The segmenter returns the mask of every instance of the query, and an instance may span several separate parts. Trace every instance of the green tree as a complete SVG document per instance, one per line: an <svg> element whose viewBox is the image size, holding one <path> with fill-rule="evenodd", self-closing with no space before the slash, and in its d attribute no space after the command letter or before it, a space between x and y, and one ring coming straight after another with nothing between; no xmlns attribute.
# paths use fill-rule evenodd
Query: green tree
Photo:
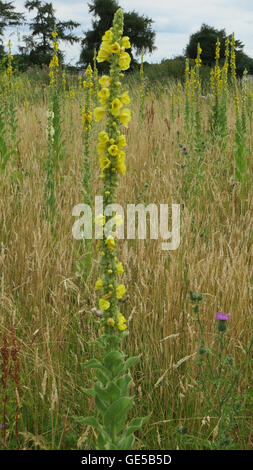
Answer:
<svg viewBox="0 0 253 470"><path fill-rule="evenodd" d="M196 58L197 50L197 45L199 42L202 49L201 59L204 65L212 66L215 62L215 51L217 38L219 38L221 44L220 51L220 55L221 59L224 58L225 50L226 31L223 29L219 30L205 24L202 24L201 29L195 33L190 36L189 42L186 47L185 54L188 58L194 59ZM240 40L236 40L236 53L242 51L244 46Z"/></svg>
<svg viewBox="0 0 253 470"><path fill-rule="evenodd" d="M28 0L25 3L25 7L30 11L36 11L36 15L32 20L30 24L31 35L24 37L26 47L20 49L23 54L29 54L30 63L40 65L44 64L48 65L51 59L53 51L51 35L55 25L60 40L68 42L72 44L80 40L71 32L80 25L80 24L71 20L67 21L59 21L56 17L52 2L44 2L40 0L34 0L30 1ZM59 50L59 58L63 61L63 54Z"/></svg>
<svg viewBox="0 0 253 470"><path fill-rule="evenodd" d="M101 38L105 32L107 30L111 27L114 15L118 8L120 8L117 0L92 0L92 2L88 4L89 8L89 12L93 14L94 18L92 22L92 30L87 31L81 43L82 47L80 58L80 63L86 66L92 61L94 50L99 48L101 43ZM141 53L142 49L146 52L152 52L155 48L154 44L155 38L155 33L152 29L153 20L143 15L140 15L134 11L124 13L124 35L129 36L131 44L137 55ZM100 70L104 68L105 64L98 64Z"/></svg>
<svg viewBox="0 0 253 470"><path fill-rule="evenodd" d="M3 37L5 28L9 26L16 26L21 24L24 20L24 16L23 14L16 11L15 7L12 2L8 2L0 1L0 56L4 56Z"/></svg>

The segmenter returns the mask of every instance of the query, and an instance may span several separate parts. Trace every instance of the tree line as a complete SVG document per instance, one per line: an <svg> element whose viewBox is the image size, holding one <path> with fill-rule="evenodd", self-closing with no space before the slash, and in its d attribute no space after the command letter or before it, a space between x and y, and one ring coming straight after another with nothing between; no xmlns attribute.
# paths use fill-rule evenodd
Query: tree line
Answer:
<svg viewBox="0 0 253 470"><path fill-rule="evenodd" d="M73 20L61 21L57 18L53 3L40 0L26 0L24 6L26 10L34 15L31 20L27 21L25 14L17 11L12 1L0 1L0 58L4 56L5 52L3 43L4 35L9 27L24 25L28 26L30 33L23 36L23 45L19 47L19 52L16 56L17 62L23 69L33 65L42 66L50 63L53 51L51 34L55 26L60 41L71 44L80 43L80 55L78 65L85 66L93 62L94 50L98 50L102 36L112 23L113 16L120 6L117 0L93 0L88 4L89 12L93 17L91 29L85 32L81 38L74 33L81 24ZM142 51L152 53L155 49L155 32L153 28L153 20L145 15L139 15L136 11L124 12L124 34L130 38L131 45L132 67L137 63L132 51L138 56ZM215 45L218 37L221 44L221 60L224 59L226 34L225 29L219 30L207 25L203 24L198 32L191 35L183 55L192 59L196 58L197 43L199 42L202 49L202 63L209 66L213 66L215 54ZM236 56L239 74L247 67L249 73L253 73L253 59L247 56L243 50L244 46L241 41L236 40ZM59 49L59 60L64 63L64 53ZM104 64L98 64L99 70L103 71Z"/></svg>

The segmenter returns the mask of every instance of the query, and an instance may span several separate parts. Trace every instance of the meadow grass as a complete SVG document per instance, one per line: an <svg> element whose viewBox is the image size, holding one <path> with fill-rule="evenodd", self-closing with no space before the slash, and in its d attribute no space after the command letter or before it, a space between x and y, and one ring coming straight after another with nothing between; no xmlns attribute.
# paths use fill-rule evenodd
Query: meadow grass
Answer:
<svg viewBox="0 0 253 470"><path fill-rule="evenodd" d="M250 132L250 113L248 113L245 145L247 149L247 193L239 183L233 184L235 171L234 152L235 118L234 104L230 95L227 106L228 139L225 149L209 131L213 102L213 95L200 96L199 101L204 148L201 166L191 166L196 154L192 129L185 133L184 96L177 101L177 85L151 87L145 99L145 120L139 118L139 84L129 79L133 118L126 132L127 141L127 173L121 180L116 201L125 208L127 203L181 203L181 245L176 251L161 251L161 240L127 240L118 242L125 271L123 278L129 293L120 310L129 321L130 334L123 344L127 355L141 355L141 360L133 370L131 387L135 397L135 415L152 414L151 420L136 435L136 448L155 449L207 449L215 441L219 416L209 412L205 397L199 390L198 352L200 334L189 296L190 292L203 293L199 311L205 328L205 340L210 348L215 346L218 334L215 313L221 311L230 314L226 336L226 352L232 356L238 369L245 359L245 348L249 347L252 335L253 223L251 208L253 200L252 171L252 136ZM0 338L7 334L10 352L13 348L11 333L14 325L20 365L18 391L13 381L9 380L6 410L7 429L1 448L16 448L15 416L17 405L19 410L18 427L20 449L50 449L89 448L94 437L92 427L75 423L74 416L88 416L93 408L93 399L83 394L82 389L87 388L94 376L82 366L93 354L89 341L97 337L97 319L92 310L96 303L94 285L98 275L98 263L95 255L85 285L76 268L80 255L85 256L81 242L73 239L71 231L74 220L71 209L82 201L83 161L82 116L80 112L80 90L65 102L62 127L68 158L57 169L55 180L55 224L53 233L45 216L44 188L45 184L45 161L47 154L47 98L35 87L36 100L17 103L18 134L21 138L18 147L17 165L21 174L18 183L12 180L10 167L1 177L0 192L1 231L0 237ZM252 363L247 361L235 390L235 398L241 401L241 407L232 431L235 448L252 449ZM101 194L101 186L96 150L99 123L90 130L90 167L93 183L92 194ZM171 95L175 95L175 115L171 116ZM215 369L216 355L212 353L209 358ZM1 417L4 408L0 403Z"/></svg>

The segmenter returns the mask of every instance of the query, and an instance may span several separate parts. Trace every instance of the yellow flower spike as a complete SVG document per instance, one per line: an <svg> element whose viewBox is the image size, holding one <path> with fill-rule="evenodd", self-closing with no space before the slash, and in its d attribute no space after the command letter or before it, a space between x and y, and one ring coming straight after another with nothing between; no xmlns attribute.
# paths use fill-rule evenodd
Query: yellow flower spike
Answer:
<svg viewBox="0 0 253 470"><path fill-rule="evenodd" d="M103 281L99 278L98 278L95 285L95 289L97 290L101 290L103 287Z"/></svg>
<svg viewBox="0 0 253 470"><path fill-rule="evenodd" d="M118 116L123 105L121 101L117 98L115 98L112 102L111 108L111 112L113 116Z"/></svg>
<svg viewBox="0 0 253 470"><path fill-rule="evenodd" d="M99 306L100 310L105 311L109 309L110 307L110 303L109 301L102 298L99 301Z"/></svg>
<svg viewBox="0 0 253 470"><path fill-rule="evenodd" d="M117 286L116 291L116 295L117 299L121 299L124 295L126 293L126 289L124 285L122 284L121 284Z"/></svg>
<svg viewBox="0 0 253 470"><path fill-rule="evenodd" d="M105 109L104 107L98 107L94 109L94 116L96 121L99 122L105 115L106 110Z"/></svg>
<svg viewBox="0 0 253 470"><path fill-rule="evenodd" d="M124 273L124 270L122 262L118 262L116 266L117 270L117 272L119 275Z"/></svg>
<svg viewBox="0 0 253 470"><path fill-rule="evenodd" d="M115 320L111 317L107 319L107 325L113 327L115 324Z"/></svg>

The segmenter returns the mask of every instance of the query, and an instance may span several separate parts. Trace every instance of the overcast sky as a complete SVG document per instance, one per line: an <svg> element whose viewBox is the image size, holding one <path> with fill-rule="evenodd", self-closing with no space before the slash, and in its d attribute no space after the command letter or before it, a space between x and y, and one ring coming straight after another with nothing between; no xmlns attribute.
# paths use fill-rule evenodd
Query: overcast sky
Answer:
<svg viewBox="0 0 253 470"><path fill-rule="evenodd" d="M225 28L228 35L235 31L236 38L240 39L245 45L245 52L253 58L253 0L139 0L119 0L120 6L126 11L130 11L134 10L140 14L145 15L153 19L153 27L156 33L156 40L155 44L157 48L152 55L147 54L144 58L150 62L158 62L165 58L169 58L177 55L182 54L191 33L196 32L200 27L202 22L220 29ZM57 17L61 20L75 20L82 24L76 33L81 36L83 31L90 29L92 18L88 11L88 0L53 0L53 4L56 11ZM78 60L80 51L80 45L64 45L62 48L65 52L66 61L73 64ZM18 39L22 38L24 31L21 27L18 34L11 30L6 30L5 39L6 45L10 36L16 50ZM18 11L24 11L24 0L14 0L13 3L16 7Z"/></svg>

